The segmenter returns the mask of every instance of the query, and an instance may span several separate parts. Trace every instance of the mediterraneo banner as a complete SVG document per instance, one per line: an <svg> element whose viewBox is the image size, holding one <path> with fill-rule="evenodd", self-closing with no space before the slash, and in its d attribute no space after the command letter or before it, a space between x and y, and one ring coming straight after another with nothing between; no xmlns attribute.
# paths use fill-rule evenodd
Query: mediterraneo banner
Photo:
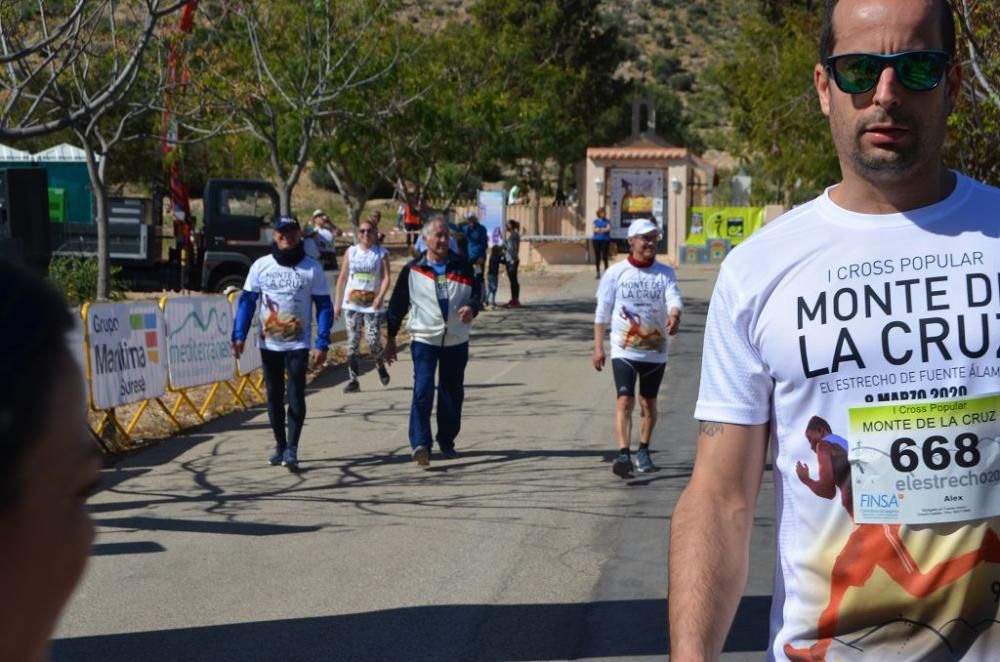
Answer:
<svg viewBox="0 0 1000 662"><path fill-rule="evenodd" d="M231 353L232 305L225 297L178 297L163 299L163 308L166 330L167 355L170 383L171 388L186 388L219 382L234 377L234 361Z"/></svg>
<svg viewBox="0 0 1000 662"><path fill-rule="evenodd" d="M707 241L715 239L727 239L733 247L764 225L764 207L692 207L689 212L686 240L685 244L689 246L705 246Z"/></svg>

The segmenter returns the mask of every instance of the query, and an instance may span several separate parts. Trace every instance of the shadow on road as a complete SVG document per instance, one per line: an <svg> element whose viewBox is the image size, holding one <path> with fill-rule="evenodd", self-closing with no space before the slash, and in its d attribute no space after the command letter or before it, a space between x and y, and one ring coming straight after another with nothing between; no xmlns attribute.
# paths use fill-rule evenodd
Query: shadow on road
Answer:
<svg viewBox="0 0 1000 662"><path fill-rule="evenodd" d="M639 599L566 604L456 605L397 608L358 614L256 622L58 640L54 643L52 659L56 662L101 660L107 662L199 660L252 662L328 660L395 660L442 662L480 660L511 661L664 656L669 648L666 626L667 602L661 599ZM724 652L761 652L767 648L770 596L748 596L741 601L731 633L725 643Z"/></svg>

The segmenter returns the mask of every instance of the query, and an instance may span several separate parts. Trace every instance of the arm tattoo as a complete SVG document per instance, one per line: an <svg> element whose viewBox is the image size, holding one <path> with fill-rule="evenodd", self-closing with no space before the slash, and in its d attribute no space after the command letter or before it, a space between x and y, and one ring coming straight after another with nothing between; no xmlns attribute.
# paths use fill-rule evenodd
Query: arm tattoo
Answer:
<svg viewBox="0 0 1000 662"><path fill-rule="evenodd" d="M723 423L708 421L699 421L699 433L704 434L707 436L712 437L716 436L722 432L724 428L724 424Z"/></svg>

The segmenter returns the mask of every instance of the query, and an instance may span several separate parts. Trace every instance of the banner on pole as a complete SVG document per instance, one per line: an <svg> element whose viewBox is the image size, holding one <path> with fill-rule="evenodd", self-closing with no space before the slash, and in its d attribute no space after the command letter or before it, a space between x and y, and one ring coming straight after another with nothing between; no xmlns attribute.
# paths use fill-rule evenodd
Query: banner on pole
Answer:
<svg viewBox="0 0 1000 662"><path fill-rule="evenodd" d="M162 304L166 333L168 375L171 388L186 388L219 382L234 377L235 366L231 351L231 337L233 314L232 304L224 297L180 297L164 299Z"/></svg>
<svg viewBox="0 0 1000 662"><path fill-rule="evenodd" d="M629 226L633 220L646 219L653 221L662 229L664 224L663 219L663 171L659 169L611 169L610 207L611 239L625 239Z"/></svg>
<svg viewBox="0 0 1000 662"><path fill-rule="evenodd" d="M94 303L87 306L85 312L85 329L87 344L92 407L96 409L106 409L165 395L167 379L164 328L162 313L155 302L134 302L130 303Z"/></svg>
<svg viewBox="0 0 1000 662"><path fill-rule="evenodd" d="M477 198L477 215L479 222L487 229L488 242L490 246L501 245L504 240L504 230L506 223L506 197L503 191L491 191L479 190Z"/></svg>
<svg viewBox="0 0 1000 662"><path fill-rule="evenodd" d="M260 326L257 307L255 307L254 317L244 345L243 351L237 362L237 374L241 377L245 376L257 369L263 367L259 348ZM239 297L242 292L233 292L229 297L233 320L235 320Z"/></svg>

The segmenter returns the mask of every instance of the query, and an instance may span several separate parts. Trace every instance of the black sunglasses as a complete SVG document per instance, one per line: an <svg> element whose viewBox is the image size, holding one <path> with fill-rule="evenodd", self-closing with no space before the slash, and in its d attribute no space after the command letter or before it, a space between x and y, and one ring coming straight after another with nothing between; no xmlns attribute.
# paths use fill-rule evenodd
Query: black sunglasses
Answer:
<svg viewBox="0 0 1000 662"><path fill-rule="evenodd" d="M951 57L947 52L932 50L913 50L887 55L868 53L852 53L830 56L825 60L825 68L841 91L850 94L859 94L867 92L875 87L885 67L891 66L900 82L906 89L919 92L934 89L939 85L951 61Z"/></svg>

